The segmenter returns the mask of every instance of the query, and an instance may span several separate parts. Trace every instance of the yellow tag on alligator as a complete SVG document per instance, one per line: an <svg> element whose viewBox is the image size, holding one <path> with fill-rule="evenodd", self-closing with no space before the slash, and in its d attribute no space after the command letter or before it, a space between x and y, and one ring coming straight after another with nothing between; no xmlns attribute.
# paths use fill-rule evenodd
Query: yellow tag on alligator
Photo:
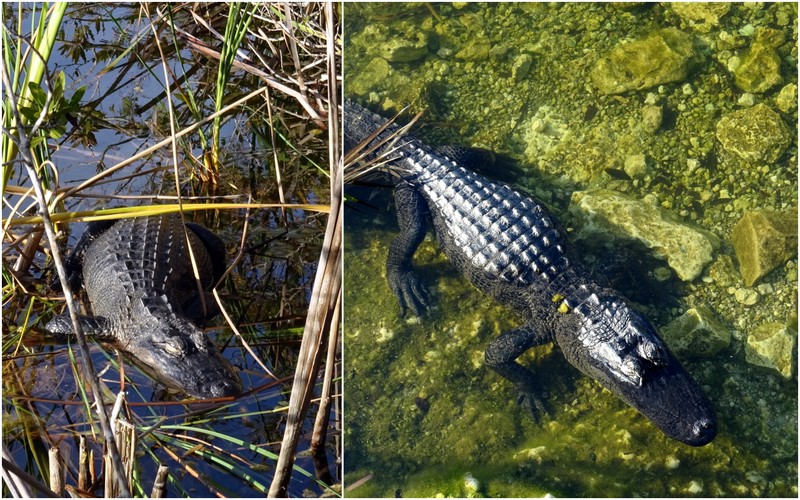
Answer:
<svg viewBox="0 0 800 500"><path fill-rule="evenodd" d="M560 301L564 299L566 297L559 293L556 293L556 294L552 296L551 301L555 303Z"/></svg>

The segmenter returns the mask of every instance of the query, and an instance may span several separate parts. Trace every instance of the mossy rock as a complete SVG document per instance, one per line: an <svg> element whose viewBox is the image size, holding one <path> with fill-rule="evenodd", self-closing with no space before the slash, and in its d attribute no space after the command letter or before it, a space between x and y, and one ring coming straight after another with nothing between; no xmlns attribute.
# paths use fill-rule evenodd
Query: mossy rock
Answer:
<svg viewBox="0 0 800 500"><path fill-rule="evenodd" d="M745 285L751 286L768 273L793 257L797 255L798 233L797 228L798 220L797 211L790 213L763 210L745 213L733 229L731 238L733 247L740 265L740 269Z"/></svg>
<svg viewBox="0 0 800 500"><path fill-rule="evenodd" d="M664 83L676 82L684 80L697 61L693 46L693 37L675 28L666 28L655 32L644 38L617 45L607 56L598 60L590 74L591 79L600 92L606 94L619 94L627 91L648 89Z"/></svg>
<svg viewBox="0 0 800 500"><path fill-rule="evenodd" d="M755 44L742 56L740 65L734 72L735 85L746 92L763 93L783 82L780 72L781 61L775 49L765 44Z"/></svg>
<svg viewBox="0 0 800 500"><path fill-rule="evenodd" d="M784 379L791 379L794 372L794 360L797 331L791 332L786 325L779 323L765 323L754 329L748 336L745 351L746 361L752 364L773 369L779 373Z"/></svg>
<svg viewBox="0 0 800 500"><path fill-rule="evenodd" d="M790 143L790 133L788 127L778 114L765 104L761 103L753 107L732 112L722 117L717 124L716 135L724 149L735 154L743 160L753 163L772 163L779 159Z"/></svg>
<svg viewBox="0 0 800 500"><path fill-rule="evenodd" d="M720 2L680 2L669 4L672 9L681 19L698 32L707 33L713 28L719 25L720 18L727 14L730 9L731 4Z"/></svg>
<svg viewBox="0 0 800 500"><path fill-rule="evenodd" d="M655 257L666 260L668 264L683 281L692 281L701 274L705 265L711 262L714 252L719 245L719 238L709 231L681 222L676 214L611 190L600 189L595 191L577 191L573 193L569 210L575 215L579 228L576 236L580 239L594 239L598 238L606 240L639 241L652 251Z"/></svg>
<svg viewBox="0 0 800 500"><path fill-rule="evenodd" d="M713 312L707 306L699 306L688 310L682 315L661 329L662 337L672 351L680 357L710 357L730 346L731 331L719 322Z"/></svg>

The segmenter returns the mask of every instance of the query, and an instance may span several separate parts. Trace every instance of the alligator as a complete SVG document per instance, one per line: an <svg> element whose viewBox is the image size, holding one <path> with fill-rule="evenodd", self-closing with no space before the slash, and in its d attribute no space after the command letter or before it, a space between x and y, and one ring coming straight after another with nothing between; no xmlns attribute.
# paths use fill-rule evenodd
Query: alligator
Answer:
<svg viewBox="0 0 800 500"><path fill-rule="evenodd" d="M361 162L382 163L394 178L394 196L400 233L390 244L386 265L388 285L399 300L402 316L410 308L419 318L429 306L430 294L412 266L413 255L424 238L429 218L444 255L475 287L517 313L525 324L503 333L489 343L485 353L485 364L518 387L521 402L536 416L546 412L543 390L533 372L515 360L530 348L555 341L568 362L647 417L668 436L691 446L702 446L714 440L718 428L712 403L659 337L652 323L624 297L595 278L575 257L558 222L541 203L503 183L490 180L408 134L399 127L350 100L345 100L345 151L361 151Z"/></svg>
<svg viewBox="0 0 800 500"><path fill-rule="evenodd" d="M209 316L204 304L205 292L219 280L225 270L225 246L218 236L203 226L192 223L183 224L177 215L171 214L92 223L65 262L69 281L74 290L84 286L94 316L80 316L81 327L86 334L112 343L134 360L135 364L169 387L181 390L190 396L204 399L237 395L241 390L241 383L238 376L206 335L194 322ZM44 328L52 334L63 336L73 334L73 326L68 313L53 318ZM200 284L195 280L190 259L189 244L199 272Z"/></svg>

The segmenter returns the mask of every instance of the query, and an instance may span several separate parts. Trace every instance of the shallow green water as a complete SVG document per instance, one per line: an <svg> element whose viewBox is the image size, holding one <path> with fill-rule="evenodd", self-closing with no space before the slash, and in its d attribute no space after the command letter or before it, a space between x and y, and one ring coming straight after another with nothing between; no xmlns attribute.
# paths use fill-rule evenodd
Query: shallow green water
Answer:
<svg viewBox="0 0 800 500"><path fill-rule="evenodd" d="M742 92L734 88L720 60L749 46L753 32L767 28L783 33L787 42L779 47L784 83L754 99L772 106L782 86L797 81L797 14L795 5L735 6L706 32L686 26L667 5L651 5L628 9L604 5L480 4L346 5L345 12L345 94L389 115L408 104L415 112L427 109L419 135L430 143L481 146L514 156L526 171L515 183L545 202L568 228L573 223L567 209L572 191L606 187L639 199L654 195L663 207L722 238L722 245L701 277L686 284L675 277L654 286L642 282L633 298L660 328L693 306L709 305L732 334L730 347L711 357L682 357L681 362L706 390L718 412L720 432L713 444L696 449L666 438L653 424L567 364L556 347L547 346L531 350L520 361L533 365L550 393L548 414L537 424L517 403L513 387L483 365L483 351L490 340L521 321L471 287L450 267L431 235L422 245L414 262L433 295L434 309L420 322L400 318L398 305L385 282L386 249L396 231L388 189L371 198L367 190L352 191L363 203L347 211L345 279L346 485L370 478L347 493L354 496L540 496L548 493L558 496L797 496L797 381L745 362L744 346L748 333L764 322L796 324L797 268L796 258L762 279L755 305L738 303L734 292L744 288L730 242L730 231L745 210L797 207L797 107L781 116L791 130L792 143L777 162L751 169L723 151L714 134L719 117L738 108ZM637 38L670 25L693 34L702 60L684 81L615 96L600 95L588 77L594 62L626 37ZM650 101L666 108L663 126L654 134L640 131L641 108ZM645 154L650 175L633 179L618 175L627 157ZM385 60L418 57L413 54L388 55L421 32L426 33L424 56L408 62ZM665 265L644 255L643 276ZM604 253L581 242L577 252L599 259ZM515 67L528 60L531 66L523 77ZM713 193L710 200L698 201L703 192ZM697 158L701 168L687 168Z"/></svg>

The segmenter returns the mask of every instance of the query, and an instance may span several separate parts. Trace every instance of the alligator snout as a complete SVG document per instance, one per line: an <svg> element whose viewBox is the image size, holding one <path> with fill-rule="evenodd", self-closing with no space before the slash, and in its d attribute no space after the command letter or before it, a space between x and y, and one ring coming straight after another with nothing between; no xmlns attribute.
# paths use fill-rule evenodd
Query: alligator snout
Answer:
<svg viewBox="0 0 800 500"><path fill-rule="evenodd" d="M219 380L212 383L208 390L211 396L209 397L221 397L234 396L241 392L241 386L238 382L231 380Z"/></svg>
<svg viewBox="0 0 800 500"><path fill-rule="evenodd" d="M684 443L696 446L702 446L711 442L716 437L717 431L717 425L715 420L711 418L701 418L696 421L692 427L690 436L688 436Z"/></svg>

